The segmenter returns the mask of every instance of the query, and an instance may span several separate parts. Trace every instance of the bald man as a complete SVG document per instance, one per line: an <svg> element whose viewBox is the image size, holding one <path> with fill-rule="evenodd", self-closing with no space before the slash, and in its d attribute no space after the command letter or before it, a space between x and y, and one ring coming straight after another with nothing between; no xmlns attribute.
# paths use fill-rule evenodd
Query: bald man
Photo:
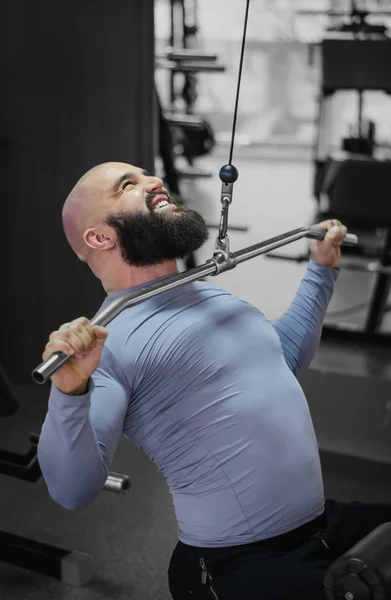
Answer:
<svg viewBox="0 0 391 600"><path fill-rule="evenodd" d="M92 327L88 318L77 319L51 334L42 358L61 350L72 357L53 377L49 404L38 447L39 462L51 497L68 510L92 502L104 485L121 434L144 450L166 477L172 495L178 524L178 542L169 565L169 587L173 599L264 600L323 600L323 577L330 563L378 525L391 519L391 507L325 501L317 442L305 397L296 375L308 367L317 349L323 320L337 278L341 244L347 229L336 220L317 225L327 230L325 241L311 243L311 261L289 310L272 325L259 310L211 282L194 282L162 293L120 313L106 328ZM136 288L177 272L177 260L201 247L208 235L202 215L173 203L161 180L136 167L120 163L108 163L92 169L76 184L63 208L64 231L72 248L101 281L108 295L102 307Z"/></svg>

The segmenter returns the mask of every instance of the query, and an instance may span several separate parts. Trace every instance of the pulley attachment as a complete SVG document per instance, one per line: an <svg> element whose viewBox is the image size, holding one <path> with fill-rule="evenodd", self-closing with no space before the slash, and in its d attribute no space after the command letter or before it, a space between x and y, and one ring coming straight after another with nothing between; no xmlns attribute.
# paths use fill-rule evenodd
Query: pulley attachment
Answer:
<svg viewBox="0 0 391 600"><path fill-rule="evenodd" d="M230 147L228 164L224 165L220 170L219 175L222 182L221 201L222 206L219 232L216 238L213 257L211 260L215 265L217 270L216 275L223 271L234 268L236 264L234 256L230 253L229 244L229 239L227 234L228 224L228 213L229 207L232 201L233 190L233 186L239 175L238 171L232 164L239 101L245 46L249 12L250 0L246 0L246 6L243 32L239 65L239 71L237 85Z"/></svg>
<svg viewBox="0 0 391 600"><path fill-rule="evenodd" d="M232 164L228 164L221 167L219 174L220 179L223 183L224 184L232 184L236 182L239 176L239 173L235 166L234 167Z"/></svg>
<svg viewBox="0 0 391 600"><path fill-rule="evenodd" d="M235 267L233 257L230 252L229 239L227 232L228 228L228 217L229 207L232 202L233 189L233 185L238 178L239 174L237 169L231 164L227 164L220 169L219 176L222 183L221 194L221 214L218 234L216 238L213 256L213 260L217 267L219 274L224 264L224 270L228 270Z"/></svg>

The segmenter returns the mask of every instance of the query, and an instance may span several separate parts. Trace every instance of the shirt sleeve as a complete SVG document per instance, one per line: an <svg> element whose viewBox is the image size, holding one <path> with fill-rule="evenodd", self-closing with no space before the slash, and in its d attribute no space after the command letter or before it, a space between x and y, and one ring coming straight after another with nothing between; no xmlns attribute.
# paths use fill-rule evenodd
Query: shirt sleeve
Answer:
<svg viewBox="0 0 391 600"><path fill-rule="evenodd" d="M281 342L286 362L296 376L302 369L308 368L318 348L325 314L334 290L334 286L339 274L339 269L328 268L310 260L306 274L289 309L274 325Z"/></svg>
<svg viewBox="0 0 391 600"><path fill-rule="evenodd" d="M65 395L52 385L48 406L48 411L42 429L38 446L38 460L51 497L63 507L70 509L86 505L93 501L105 484L116 448L122 431L130 396L129 385L124 377L114 356L105 345L102 355L101 363L91 378L87 393L79 396Z"/></svg>

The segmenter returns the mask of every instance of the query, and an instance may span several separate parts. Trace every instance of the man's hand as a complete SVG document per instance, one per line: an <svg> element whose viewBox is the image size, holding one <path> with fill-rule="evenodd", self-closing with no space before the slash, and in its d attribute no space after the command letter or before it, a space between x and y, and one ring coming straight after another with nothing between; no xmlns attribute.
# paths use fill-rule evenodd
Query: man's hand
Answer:
<svg viewBox="0 0 391 600"><path fill-rule="evenodd" d="M323 241L311 241L310 246L312 259L321 265L332 268L337 268L339 264L341 253L340 246L344 239L348 229L337 220L328 220L312 226L317 229L324 229L328 231Z"/></svg>
<svg viewBox="0 0 391 600"><path fill-rule="evenodd" d="M98 366L105 341L108 334L107 329L92 325L87 318L82 317L70 323L62 325L58 331L53 332L50 336L43 355L44 361L55 352L60 351L72 357L50 378L57 388L65 394L76 395L83 394L87 391L88 381Z"/></svg>

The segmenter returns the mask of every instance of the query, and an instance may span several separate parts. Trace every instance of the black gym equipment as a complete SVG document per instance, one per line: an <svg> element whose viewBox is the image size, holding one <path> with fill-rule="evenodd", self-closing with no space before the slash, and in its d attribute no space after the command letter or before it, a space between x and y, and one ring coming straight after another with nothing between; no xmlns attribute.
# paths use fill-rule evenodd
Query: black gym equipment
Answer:
<svg viewBox="0 0 391 600"><path fill-rule="evenodd" d="M389 267L391 259L391 209L390 205L391 177L391 156L378 156L375 134L375 123L364 123L364 90L378 90L391 94L391 78L389 68L391 56L391 41L386 35L386 28L382 25L372 25L367 22L368 12L359 10L353 1L350 22L330 28L330 32L338 36L323 40L321 45L322 59L322 81L319 105L318 128L319 132L314 159L315 168L314 193L318 203L320 218L327 218L331 215L360 231L372 233L375 244L362 244L357 253L377 260L376 264L370 266L376 277L363 330L349 332L337 326L325 326L323 336L357 337L364 340L391 341L391 337L379 334L387 302L390 285ZM354 90L357 94L357 123L352 135L342 140L342 156L331 152L327 138L331 119L333 95L340 90Z"/></svg>
<svg viewBox="0 0 391 600"><path fill-rule="evenodd" d="M327 600L389 600L391 596L391 523L385 523L375 529L334 562L327 571L324 580L324 587Z"/></svg>
<svg viewBox="0 0 391 600"><path fill-rule="evenodd" d="M93 576L93 560L90 555L82 552L62 548L0 530L0 561L38 573L56 578L69 585L80 586L88 582ZM24 455L0 449L0 474L19 479L35 484L41 477L41 470L38 462L37 451L39 435L31 433L30 438L30 448ZM18 411L19 405L16 397L12 391L11 386L4 370L0 364L0 417L10 417ZM130 482L128 476L115 473L110 473L102 490L126 493L130 488Z"/></svg>
<svg viewBox="0 0 391 600"><path fill-rule="evenodd" d="M360 233L360 244L347 250L346 255L353 258L344 261L344 269L370 271L376 275L363 328L348 328L338 323L324 326L322 335L326 337L391 343L391 335L380 333L384 315L388 308L387 303L391 280L391 146L377 143L375 123L365 119L365 90L376 90L391 94L391 76L389 68L391 56L391 40L384 25L375 25L367 21L369 15L391 16L389 11L370 12L358 9L356 2L352 1L350 11L333 10L324 12L313 10L301 10L297 14L308 15L324 14L333 17L348 17L348 20L328 27L326 36L319 45L321 56L321 78L317 124L318 133L314 153L314 195L317 205L314 220L337 219ZM338 151L332 145L333 104L336 93L342 91L354 91L357 95L357 120L348 136L341 138ZM299 256L275 255L271 257L299 261L308 260L309 252Z"/></svg>
<svg viewBox="0 0 391 600"><path fill-rule="evenodd" d="M156 54L155 63L156 69L164 69L169 73L170 105L165 110L157 92L157 105L159 128L159 155L162 161L164 172L163 177L171 193L175 196L178 203L185 204L180 192L180 179L211 178L211 173L195 168L194 159L210 152L215 144L214 132L210 124L204 119L194 113L197 96L197 74L201 72L223 72L226 67L217 63L218 55L200 51L195 46L198 27L197 0L170 0L170 13L171 27L169 45L164 51ZM185 258L186 269L193 269L196 265L195 256L192 254ZM184 157L190 168L184 169L177 166L178 157ZM178 79L183 81L183 88L178 92ZM178 102L185 106L178 107Z"/></svg>
<svg viewBox="0 0 391 600"><path fill-rule="evenodd" d="M316 16L323 15L332 18L343 18L348 17L348 20L341 23L336 26L332 25L327 28L328 31L335 31L345 33L351 33L355 35L366 34L375 34L384 35L388 29L383 25L379 25L367 22L368 16L387 17L391 14L389 10L367 10L362 8L358 5L356 0L350 0L350 10L334 8L330 10L309 9L309 8L296 10L296 13L303 16Z"/></svg>
<svg viewBox="0 0 391 600"><path fill-rule="evenodd" d="M170 0L170 13L171 27L169 45L166 57L173 61L170 74L170 111L176 110L177 101L184 101L186 114L194 114L196 101L198 97L197 86L198 81L196 75L201 72L209 73L224 72L226 67L217 63L218 58L215 54L200 51L198 41L199 24L198 15L198 0ZM182 81L183 87L177 83ZM177 74L184 75L178 78Z"/></svg>
<svg viewBox="0 0 391 600"><path fill-rule="evenodd" d="M167 70L169 74L170 104L164 109L158 93L157 102L159 125L159 154L162 160L164 172L163 177L169 189L179 203L186 204L180 193L180 180L186 179L210 178L212 173L196 168L195 161L198 157L206 155L212 151L216 144L214 131L210 123L204 118L196 114L196 103L198 96L197 87L198 81L196 76L200 73L221 73L225 71L224 65L218 63L218 55L199 50L197 36L199 30L197 4L198 0L170 0L170 16L171 26L169 44L165 50L156 54L155 68ZM196 268L195 256L190 255L185 260L186 269ZM190 168L186 169L178 167L176 159L183 156ZM247 227L231 225L232 230L247 232ZM208 228L219 228L218 224L208 223Z"/></svg>
<svg viewBox="0 0 391 600"><path fill-rule="evenodd" d="M213 129L208 121L196 114L195 107L198 96L197 87L198 82L197 75L201 73L220 73L225 71L225 67L217 62L217 55L199 50L197 41L198 25L197 0L170 0L171 18L171 28L169 46L162 52L157 53L155 65L157 69L163 69L168 71L170 96L169 105L162 112L160 119L164 119L171 132L170 146L161 153L165 169L165 157L170 151L174 158L180 156L184 157L191 169L177 171L177 178L211 177L211 174L194 168L194 160L198 157L209 153L215 145L215 139ZM164 141L168 141L168 137L164 134ZM173 170L169 166L169 174Z"/></svg>
<svg viewBox="0 0 391 600"><path fill-rule="evenodd" d="M19 406L16 398L12 390L11 384L7 375L1 363L0 364L0 417L8 417L13 415L17 413L19 409Z"/></svg>
<svg viewBox="0 0 391 600"><path fill-rule="evenodd" d="M184 156L191 166L195 158L207 154L214 148L215 144L214 133L209 123L203 118L193 115L178 115L174 113L170 114L166 112L165 117L169 123L172 133L174 150L176 154Z"/></svg>

